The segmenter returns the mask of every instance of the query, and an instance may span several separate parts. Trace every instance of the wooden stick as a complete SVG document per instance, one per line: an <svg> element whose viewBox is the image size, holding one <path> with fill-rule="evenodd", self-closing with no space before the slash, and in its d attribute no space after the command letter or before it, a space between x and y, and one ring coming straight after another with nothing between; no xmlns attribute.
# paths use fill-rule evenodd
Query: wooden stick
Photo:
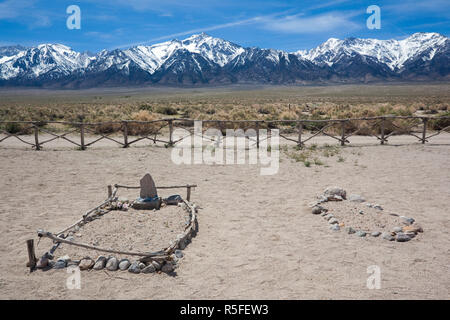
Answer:
<svg viewBox="0 0 450 320"><path fill-rule="evenodd" d="M85 145L84 134L84 124L81 124L80 127L80 138L81 142L80 144L81 150L85 150L86 149Z"/></svg>
<svg viewBox="0 0 450 320"><path fill-rule="evenodd" d="M304 123L300 122L298 124L298 139L297 144L300 149L302 146L302 140L301 140L303 128L303 124Z"/></svg>
<svg viewBox="0 0 450 320"><path fill-rule="evenodd" d="M173 144L173 121L171 120L167 121L169 122L169 145L172 146Z"/></svg>
<svg viewBox="0 0 450 320"><path fill-rule="evenodd" d="M187 198L186 196L187 201L190 201L191 193L191 186L187 186Z"/></svg>
<svg viewBox="0 0 450 320"><path fill-rule="evenodd" d="M66 240L61 238L57 237L50 232L42 231L44 230L38 230L38 237L45 237L57 242L76 246L81 247L88 249L105 252L112 253L127 255L135 256L152 257L163 257L167 255L163 251L155 252L142 253L136 252L129 252L111 249L107 249L89 245Z"/></svg>
<svg viewBox="0 0 450 320"><path fill-rule="evenodd" d="M35 146L36 150L38 151L40 150L40 146L38 136L39 132L39 128L36 124L34 127Z"/></svg>
<svg viewBox="0 0 450 320"><path fill-rule="evenodd" d="M107 186L108 190L108 199L112 197L112 186L110 185Z"/></svg>
<svg viewBox="0 0 450 320"><path fill-rule="evenodd" d="M122 122L123 126L123 132L124 142L124 146L122 147L127 148L129 146L128 141L128 125L127 121L124 121Z"/></svg>
<svg viewBox="0 0 450 320"><path fill-rule="evenodd" d="M427 118L423 118L422 121L423 121L423 125L422 138L421 140L422 144L425 144L426 140L426 129L428 120Z"/></svg>
<svg viewBox="0 0 450 320"><path fill-rule="evenodd" d="M27 245L28 257L29 260L28 265L30 269L30 273L31 272L35 269L36 265L37 259L35 254L34 241L33 239L30 239L26 241Z"/></svg>

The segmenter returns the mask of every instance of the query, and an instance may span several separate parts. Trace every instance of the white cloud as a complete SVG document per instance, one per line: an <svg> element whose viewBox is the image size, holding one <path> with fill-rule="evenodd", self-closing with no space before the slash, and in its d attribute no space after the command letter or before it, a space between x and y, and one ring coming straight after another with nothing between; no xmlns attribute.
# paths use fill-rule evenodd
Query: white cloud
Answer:
<svg viewBox="0 0 450 320"><path fill-rule="evenodd" d="M320 15L306 17L301 15L295 15L273 18L263 18L263 27L268 30L296 34L312 34L340 30L350 30L362 27L350 20L350 16L340 13L328 13Z"/></svg>

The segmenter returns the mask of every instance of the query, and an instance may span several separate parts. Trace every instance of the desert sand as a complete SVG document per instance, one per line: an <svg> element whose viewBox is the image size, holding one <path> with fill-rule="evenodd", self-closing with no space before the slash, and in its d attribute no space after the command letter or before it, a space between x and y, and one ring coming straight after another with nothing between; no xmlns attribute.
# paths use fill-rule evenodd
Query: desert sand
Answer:
<svg viewBox="0 0 450 320"><path fill-rule="evenodd" d="M0 248L0 298L5 299L448 299L450 291L450 216L448 204L450 197L450 134L435 136L430 144L422 145L407 139L393 138L388 145L360 145L345 147L341 154L345 161L337 161L335 157L327 159L325 165L307 167L282 153L279 171L276 175L261 176L258 165L176 165L172 163L170 149L152 146L136 146L124 149L110 144L80 152L69 146L62 149L48 147L42 151L30 150L10 138L0 145L0 172L2 185L0 192L1 243ZM74 222L86 211L106 199L107 185L116 183L136 185L145 172L151 173L157 185L199 184L192 194L192 201L201 206L198 214L199 232L187 247L174 277L163 274L132 274L128 272L85 271L81 272L81 289L67 290L66 280L69 275L65 270L36 271L32 273L26 268L27 256L25 240L33 238L37 241L36 230L41 228L55 232ZM413 217L425 231L407 243L391 242L369 237L361 238L341 232L333 232L320 216L312 214L308 206L326 187L335 185L364 196L369 202L381 204L386 210ZM381 289L368 289L366 283L368 276L367 267L378 265L381 271ZM42 254L50 248L50 241L42 238L37 247L37 253ZM177 193L163 190L162 196ZM363 144L365 137L354 137Z"/></svg>

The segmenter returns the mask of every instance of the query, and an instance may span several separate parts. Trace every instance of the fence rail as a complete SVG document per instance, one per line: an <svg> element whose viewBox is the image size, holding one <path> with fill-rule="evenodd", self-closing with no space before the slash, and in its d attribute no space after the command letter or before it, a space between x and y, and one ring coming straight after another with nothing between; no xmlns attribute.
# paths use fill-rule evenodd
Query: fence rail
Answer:
<svg viewBox="0 0 450 320"><path fill-rule="evenodd" d="M450 116L431 117L419 116L380 116L373 117L338 119L327 119L263 120L202 120L183 118L170 118L147 121L127 120L88 123L84 122L50 121L0 121L0 133L5 134L0 139L0 143L10 138L16 138L21 142L32 147L36 150L41 150L43 145L58 139L62 139L84 150L103 139L112 141L122 147L126 148L139 141L147 139L155 143L163 143L167 146L172 146L183 139L197 134L192 130L194 122L199 121L207 128L215 123L221 131L231 128L255 129L255 138L246 137L259 148L261 141L259 131L264 128L279 129L280 138L296 143L299 147L303 147L305 143L320 135L335 139L342 146L350 143L349 137L357 135L373 136L382 144L387 143L389 137L396 135L409 135L415 137L424 145L431 138L450 129ZM57 133L46 127L51 124L56 124L68 126L67 132ZM177 140L173 138L174 128L183 128L190 134ZM9 125L25 125L19 131L7 130ZM442 123L437 129L433 125L434 130L427 129L431 123L438 121ZM97 137L92 141L86 142L86 133ZM40 141L40 132L52 137ZM26 141L23 136L30 136L34 136L34 142ZM106 129L102 131L101 127L116 126L117 130ZM118 131L122 133L122 138L110 136ZM168 129L165 136L162 129ZM74 134L79 135L79 140L75 138Z"/></svg>

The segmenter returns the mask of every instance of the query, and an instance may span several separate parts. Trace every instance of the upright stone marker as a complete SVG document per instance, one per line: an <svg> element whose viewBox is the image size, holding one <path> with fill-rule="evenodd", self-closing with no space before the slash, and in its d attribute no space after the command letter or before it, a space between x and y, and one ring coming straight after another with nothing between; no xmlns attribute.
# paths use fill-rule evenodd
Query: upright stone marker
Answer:
<svg viewBox="0 0 450 320"><path fill-rule="evenodd" d="M140 181L140 197L143 199L156 197L157 195L157 190L153 179L152 179L151 175L147 173Z"/></svg>

